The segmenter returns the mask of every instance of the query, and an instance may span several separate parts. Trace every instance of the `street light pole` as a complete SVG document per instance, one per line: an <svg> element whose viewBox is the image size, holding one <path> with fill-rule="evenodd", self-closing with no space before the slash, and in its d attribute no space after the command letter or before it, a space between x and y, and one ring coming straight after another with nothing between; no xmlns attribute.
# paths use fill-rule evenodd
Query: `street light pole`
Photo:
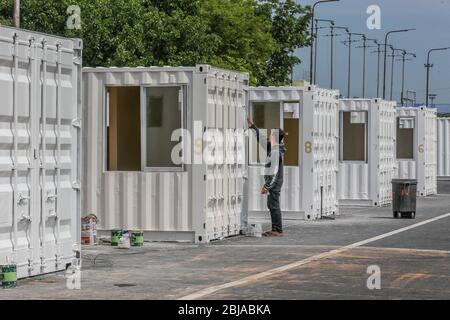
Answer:
<svg viewBox="0 0 450 320"><path fill-rule="evenodd" d="M396 49L395 48L391 46L392 53L392 57L391 74L390 92L390 101L392 101L393 97L393 89L394 71L395 57L395 53Z"/></svg>
<svg viewBox="0 0 450 320"><path fill-rule="evenodd" d="M379 87L380 69L380 64L381 44L378 43L378 40L374 39L369 39L367 40L373 41L377 48L377 84L377 99L379 96Z"/></svg>
<svg viewBox="0 0 450 320"><path fill-rule="evenodd" d="M386 81L387 61L387 56L388 36L393 33L398 33L412 31L416 29L402 29L400 30L394 30L387 32L385 36L384 49L384 67L383 86L383 99L387 98L386 97Z"/></svg>
<svg viewBox="0 0 450 320"><path fill-rule="evenodd" d="M447 47L443 48L438 48L430 49L428 52L427 59L427 63L425 66L427 69L426 89L426 106L428 109L429 103L429 86L430 70L433 66L434 65L430 64L430 54L435 51L442 51L450 49L450 47Z"/></svg>
<svg viewBox="0 0 450 320"><path fill-rule="evenodd" d="M333 20L323 19L315 19L315 25L316 33L315 31L316 36L315 43L314 65L314 76L313 74L314 83L317 83L316 70L317 72L317 64L318 46L318 33L320 28L319 27L319 22L327 22L331 24L332 27L334 25L334 21Z"/></svg>
<svg viewBox="0 0 450 320"><path fill-rule="evenodd" d="M313 68L314 48L315 37L314 32L314 20L315 10L316 6L322 3L333 2L337 2L341 0L323 0L315 3L312 7L312 11L311 20L310 25L311 23L311 33L312 41L310 53L310 83L314 85L313 74Z"/></svg>
<svg viewBox="0 0 450 320"><path fill-rule="evenodd" d="M364 37L366 35L358 33L354 33L348 32L349 37L348 42L349 47L348 66L348 98L351 98L351 62L352 42L354 42L357 40L352 40L352 35L360 35Z"/></svg>
<svg viewBox="0 0 450 320"><path fill-rule="evenodd" d="M330 89L333 89L334 85L334 39L336 36L340 36L340 34L335 34L334 31L336 29L342 29L346 30L347 34L349 32L348 28L331 25L330 27L331 29L330 35L328 35L326 36L330 36L331 40L330 46L331 50L331 56L330 69L331 67L330 74Z"/></svg>
<svg viewBox="0 0 450 320"><path fill-rule="evenodd" d="M377 40L368 38L364 35L362 35L363 37L363 46L357 47L358 48L363 48L363 83L362 94L362 98L365 98L366 79L366 49L369 48L374 47L372 46L367 45L367 41L373 41L377 44Z"/></svg>
<svg viewBox="0 0 450 320"><path fill-rule="evenodd" d="M352 33L348 32L349 38L348 43L349 47L348 64L348 97L350 100L351 96L351 56L352 38Z"/></svg>
<svg viewBox="0 0 450 320"><path fill-rule="evenodd" d="M390 93L390 99L392 102L393 98L393 94L394 78L394 74L395 68L394 69L395 62L395 58L399 55L396 55L396 51L405 51L402 49L397 49L392 46L390 46L392 51L392 63L391 76Z"/></svg>
<svg viewBox="0 0 450 320"><path fill-rule="evenodd" d="M20 0L14 0L13 9L13 26L17 28L20 28Z"/></svg>
<svg viewBox="0 0 450 320"><path fill-rule="evenodd" d="M401 104L404 105L404 101L405 83L405 67L406 61L410 61L413 59L406 59L407 54L408 55L410 55L415 58L416 58L416 55L413 53L405 52L407 51L403 50L402 55L402 85L401 100Z"/></svg>

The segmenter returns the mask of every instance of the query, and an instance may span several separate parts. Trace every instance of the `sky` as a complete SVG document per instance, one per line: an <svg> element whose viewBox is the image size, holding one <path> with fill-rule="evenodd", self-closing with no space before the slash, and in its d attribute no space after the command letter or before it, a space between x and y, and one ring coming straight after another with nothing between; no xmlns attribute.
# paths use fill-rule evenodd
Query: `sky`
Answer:
<svg viewBox="0 0 450 320"><path fill-rule="evenodd" d="M321 4L316 7L316 18L334 20L337 26L349 27L351 32L366 34L368 38L376 38L383 44L386 32L391 30L414 28L418 30L403 33L391 34L388 42L398 49L404 49L417 55L416 59L406 62L405 83L405 90L416 91L418 103L425 102L426 74L425 64L427 57L427 51L432 48L443 47L450 47L450 0L339 0L341 1ZM450 104L450 50L438 52L433 52L431 56L432 69L430 79L430 94L437 94L436 103L445 104ZM343 96L347 96L348 58L348 49L342 42L348 37L343 36L335 38L334 73L334 88L340 90ZM319 30L317 68L317 85L326 88L330 88L330 37L324 36L329 33L329 29ZM351 96L362 97L362 83L363 49L354 47L362 45L362 43L353 43L352 56L352 75ZM376 48L367 48L366 91L366 97L377 97L377 53L372 53ZM296 51L297 56L302 59L302 63L295 68L294 79L309 79L309 48L303 48ZM381 10L381 30L369 30L367 26L367 20L370 16L366 12L370 5L378 5ZM402 61L395 61L393 99L400 101L401 87ZM390 73L391 65L389 59L387 79L387 98L390 98ZM296 1L303 5L311 4L316 1L304 0ZM322 22L323 26L329 25ZM383 77L381 72L381 82Z"/></svg>

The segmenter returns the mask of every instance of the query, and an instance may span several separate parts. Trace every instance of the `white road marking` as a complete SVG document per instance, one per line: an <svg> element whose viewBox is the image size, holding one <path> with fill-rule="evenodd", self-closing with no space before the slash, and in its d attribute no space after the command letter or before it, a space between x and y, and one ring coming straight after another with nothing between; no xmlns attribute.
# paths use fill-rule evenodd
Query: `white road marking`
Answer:
<svg viewBox="0 0 450 320"><path fill-rule="evenodd" d="M450 217L450 213L449 213L430 219L399 229L365 240L323 253L286 265L282 266L263 272L242 278L242 279L219 285L206 288L180 298L177 300L193 300L202 298L222 290L231 288L243 285L273 276L273 275L291 270L315 261L327 258L344 252L352 249L364 246L370 243L378 241L403 232L440 220L445 218Z"/></svg>
<svg viewBox="0 0 450 320"><path fill-rule="evenodd" d="M238 244L236 245L216 245L215 248L254 248L283 249L294 249L298 248L315 250L314 249L329 249L341 248L340 246L332 245L291 245L281 244L277 245L251 244ZM395 251L409 253L407 252L416 253L414 252L421 253L450 254L450 251L446 250L424 249L408 248L386 247L375 247L361 246L356 249L373 250L378 250Z"/></svg>

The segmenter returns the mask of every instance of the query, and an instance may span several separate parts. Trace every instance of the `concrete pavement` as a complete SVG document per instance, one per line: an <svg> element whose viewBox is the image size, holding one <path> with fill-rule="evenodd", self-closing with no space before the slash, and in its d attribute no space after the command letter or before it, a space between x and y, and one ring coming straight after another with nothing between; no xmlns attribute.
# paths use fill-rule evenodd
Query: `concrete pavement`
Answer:
<svg viewBox="0 0 450 320"><path fill-rule="evenodd" d="M43 276L19 281L18 287L10 290L0 290L0 299L176 299L200 293L201 299L408 299L450 299L450 217L427 222L450 212L450 195L442 194L450 189L447 183L441 183L439 195L418 200L417 220L393 220L390 208L343 209L336 220L324 220L313 222L294 220L285 221L286 236L282 238L256 238L238 237L206 245L151 243L142 248L124 250L103 246L84 248L81 290L67 290L64 273ZM368 290L367 285L367 267L377 265L381 271L381 290ZM385 238L343 251L338 251L343 247L386 234ZM281 272L271 272L299 262L305 262ZM411 229L391 235L389 233L406 227ZM415 227L419 222L426 224Z"/></svg>

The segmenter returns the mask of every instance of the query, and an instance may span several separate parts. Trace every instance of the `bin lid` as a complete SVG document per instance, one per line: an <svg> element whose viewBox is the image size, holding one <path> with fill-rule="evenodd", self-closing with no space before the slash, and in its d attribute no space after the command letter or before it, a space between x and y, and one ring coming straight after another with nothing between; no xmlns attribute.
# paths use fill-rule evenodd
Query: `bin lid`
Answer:
<svg viewBox="0 0 450 320"><path fill-rule="evenodd" d="M402 184L417 185L418 183L419 182L415 179L393 179L392 182L392 184Z"/></svg>

